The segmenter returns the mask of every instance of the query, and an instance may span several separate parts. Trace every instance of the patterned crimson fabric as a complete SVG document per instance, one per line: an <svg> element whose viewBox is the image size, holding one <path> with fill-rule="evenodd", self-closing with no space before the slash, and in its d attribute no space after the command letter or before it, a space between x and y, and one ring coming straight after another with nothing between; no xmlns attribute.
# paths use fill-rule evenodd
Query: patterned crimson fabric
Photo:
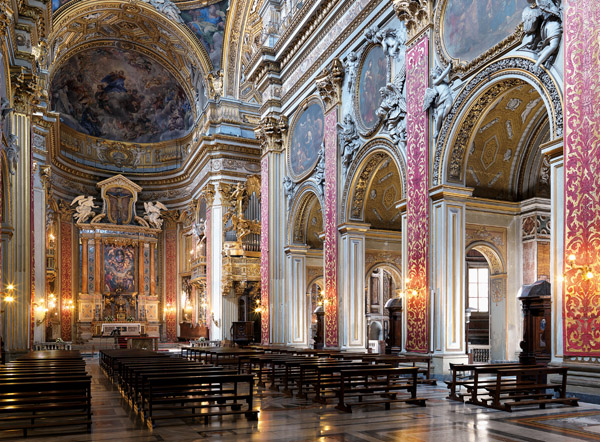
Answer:
<svg viewBox="0 0 600 442"><path fill-rule="evenodd" d="M68 222L61 222L61 308L61 338L65 341L72 341L72 335L71 317L72 317L71 309L65 308L73 298L72 293L72 280L73 276L72 267L72 224Z"/></svg>
<svg viewBox="0 0 600 442"><path fill-rule="evenodd" d="M166 297L166 305L175 306L177 305L177 256L177 229L167 229L165 234L166 250L165 273ZM177 316L176 312L167 312L166 316L167 338L168 342L177 342L177 325L176 320Z"/></svg>
<svg viewBox="0 0 600 442"><path fill-rule="evenodd" d="M565 257L576 256L573 266L565 259L564 302L564 354L570 356L600 356L600 286L597 279L600 274L600 176L600 122L596 107L600 100L600 48L598 44L598 34L600 30L600 3L596 0L579 0L567 8L564 25L565 51L565 142L564 146L565 166ZM595 277L589 280L585 279L584 271L576 269L586 265Z"/></svg>
<svg viewBox="0 0 600 442"><path fill-rule="evenodd" d="M410 280L407 286L406 306L407 326L406 350L416 352L428 352L428 242L429 238L428 199L428 119L423 107L425 92L428 86L428 37L424 36L416 45L409 49L406 56L407 72L407 130L408 134L407 149L408 174L407 191L407 224L408 276Z"/></svg>
<svg viewBox="0 0 600 442"><path fill-rule="evenodd" d="M325 298L327 302L325 306L325 345L330 348L339 346L338 319L338 313L337 266L338 262L337 195L337 108L333 108L325 117L325 206L324 211L325 229L324 255L325 267Z"/></svg>
<svg viewBox="0 0 600 442"><path fill-rule="evenodd" d="M262 344L269 344L270 339L269 320L269 250L269 163L268 156L264 155L261 161L261 303L263 310L261 313L261 340Z"/></svg>

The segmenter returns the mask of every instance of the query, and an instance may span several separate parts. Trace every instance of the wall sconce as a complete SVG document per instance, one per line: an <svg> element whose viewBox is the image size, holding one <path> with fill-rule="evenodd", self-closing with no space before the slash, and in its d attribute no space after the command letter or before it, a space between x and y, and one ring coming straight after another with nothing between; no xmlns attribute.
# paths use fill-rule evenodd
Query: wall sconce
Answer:
<svg viewBox="0 0 600 442"><path fill-rule="evenodd" d="M571 254L567 259L567 264L568 268L566 269L565 273L561 279L563 281L567 274L568 273L573 271L578 272L580 271L583 279L588 281L594 279L595 276L591 269L588 265L579 266L575 264L576 258L575 254Z"/></svg>
<svg viewBox="0 0 600 442"><path fill-rule="evenodd" d="M176 309L176 307L170 303L166 303L168 304L164 307L164 312L168 314L169 313L175 313Z"/></svg>
<svg viewBox="0 0 600 442"><path fill-rule="evenodd" d="M67 300L63 306L63 310L70 311L74 310L74 305L73 300Z"/></svg>
<svg viewBox="0 0 600 442"><path fill-rule="evenodd" d="M6 291L3 298L4 302L9 303L13 303L15 300L13 293L15 289L14 284L10 284L6 286Z"/></svg>
<svg viewBox="0 0 600 442"><path fill-rule="evenodd" d="M219 321L214 318L214 312L211 312L211 320L214 324L217 327L221 326L219 325Z"/></svg>

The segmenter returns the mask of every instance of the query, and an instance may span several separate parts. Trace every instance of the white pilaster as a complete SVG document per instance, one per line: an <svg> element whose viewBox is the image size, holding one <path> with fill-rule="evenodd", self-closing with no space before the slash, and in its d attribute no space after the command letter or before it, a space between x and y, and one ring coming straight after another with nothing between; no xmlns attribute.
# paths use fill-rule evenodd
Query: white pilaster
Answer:
<svg viewBox="0 0 600 442"><path fill-rule="evenodd" d="M211 261L210 266L211 275L207 276L211 278L211 311L212 319L210 329L210 334L211 340L220 340L224 338L223 325L223 304L222 285L221 281L222 275L223 226L223 207L220 192L215 192L211 215L210 238L211 236Z"/></svg>
<svg viewBox="0 0 600 442"><path fill-rule="evenodd" d="M466 361L465 346L465 208L464 198L470 196L470 189L447 187L440 187L432 192L433 199L431 217L431 278L430 282L431 292L430 308L432 316L432 345L434 352L434 365L436 373L444 373L448 371L450 362Z"/></svg>
<svg viewBox="0 0 600 442"><path fill-rule="evenodd" d="M345 224L340 227L341 238L340 247L340 270L339 287L341 291L340 295L341 329L341 347L346 350L365 351L367 345L365 306L365 233L369 228L369 224Z"/></svg>
<svg viewBox="0 0 600 442"><path fill-rule="evenodd" d="M293 346L304 347L308 347L309 331L309 327L307 310L306 285L306 255L308 248L307 246L291 246L286 249L287 275L287 283L286 292L288 296L287 303L289 318L288 325L289 329L287 343Z"/></svg>
<svg viewBox="0 0 600 442"><path fill-rule="evenodd" d="M45 210L45 193L40 176L41 169L38 167L34 175L33 186L34 199L33 203L34 207L33 220L32 218L34 232L35 276L35 297L34 302L41 306L45 305L44 299L45 281L45 250L46 246L45 235L45 225L46 221ZM35 342L44 342L44 329L45 325L43 320L44 312L35 312L34 308L34 313L35 319L40 320L40 324L35 323L33 341Z"/></svg>

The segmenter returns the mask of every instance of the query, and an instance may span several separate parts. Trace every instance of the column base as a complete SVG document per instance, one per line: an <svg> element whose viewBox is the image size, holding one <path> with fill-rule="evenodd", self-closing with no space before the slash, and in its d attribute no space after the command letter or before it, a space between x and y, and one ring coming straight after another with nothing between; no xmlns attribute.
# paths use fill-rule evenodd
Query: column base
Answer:
<svg viewBox="0 0 600 442"><path fill-rule="evenodd" d="M451 374L450 369L450 363L459 364L464 363L468 363L468 355L462 354L451 353L449 354L436 354L432 355L432 371L434 375L447 375Z"/></svg>

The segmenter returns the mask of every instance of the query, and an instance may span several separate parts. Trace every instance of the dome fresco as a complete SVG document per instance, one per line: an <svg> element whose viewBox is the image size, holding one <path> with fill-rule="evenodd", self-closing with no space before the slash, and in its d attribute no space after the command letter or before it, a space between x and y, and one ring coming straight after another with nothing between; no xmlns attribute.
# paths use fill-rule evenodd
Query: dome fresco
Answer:
<svg viewBox="0 0 600 442"><path fill-rule="evenodd" d="M147 143L172 140L186 135L192 127L194 118L189 101L183 89L169 72L160 64L137 52L111 48L102 48L84 51L73 56L60 67L53 77L51 87L51 97L53 110L61 113L61 121L81 133L116 141Z"/></svg>

